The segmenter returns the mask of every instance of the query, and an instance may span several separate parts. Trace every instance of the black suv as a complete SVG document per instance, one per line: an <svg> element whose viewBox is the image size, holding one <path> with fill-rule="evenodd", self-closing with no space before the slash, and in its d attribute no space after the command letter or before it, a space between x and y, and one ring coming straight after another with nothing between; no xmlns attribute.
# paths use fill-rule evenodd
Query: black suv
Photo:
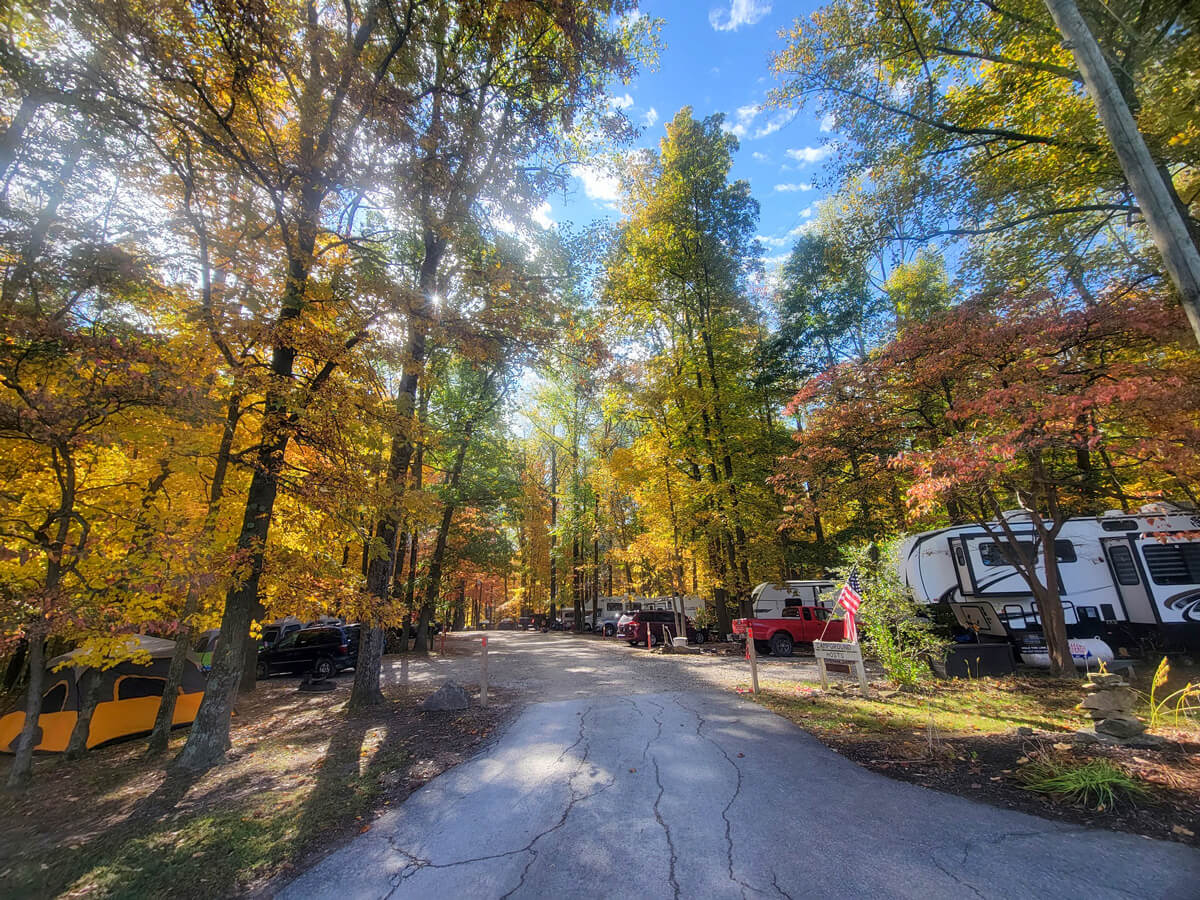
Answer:
<svg viewBox="0 0 1200 900"><path fill-rule="evenodd" d="M284 636L274 646L260 648L258 655L257 676L264 679L274 672L310 673L319 678L331 677L343 669L355 667L358 652L360 625L343 626L320 626L301 629Z"/></svg>

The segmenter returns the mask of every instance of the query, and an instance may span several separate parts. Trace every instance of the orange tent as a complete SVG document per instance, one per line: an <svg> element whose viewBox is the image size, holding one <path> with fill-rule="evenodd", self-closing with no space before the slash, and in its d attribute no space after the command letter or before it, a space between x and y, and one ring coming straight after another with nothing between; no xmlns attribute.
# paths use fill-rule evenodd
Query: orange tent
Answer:
<svg viewBox="0 0 1200 900"><path fill-rule="evenodd" d="M123 662L101 673L100 699L91 721L87 744L89 748L117 739L150 732L153 728L175 646L173 641L142 635L130 635L129 647L147 651L151 658L146 664ZM37 722L41 733L36 750L58 752L65 750L77 719L82 697L80 680L89 667L77 666L54 669L72 660L81 651L73 651L50 661L46 671L41 713ZM194 654L189 652L173 717L173 725L191 724L203 695L206 678ZM0 751L12 753L25 721L23 709L0 718Z"/></svg>

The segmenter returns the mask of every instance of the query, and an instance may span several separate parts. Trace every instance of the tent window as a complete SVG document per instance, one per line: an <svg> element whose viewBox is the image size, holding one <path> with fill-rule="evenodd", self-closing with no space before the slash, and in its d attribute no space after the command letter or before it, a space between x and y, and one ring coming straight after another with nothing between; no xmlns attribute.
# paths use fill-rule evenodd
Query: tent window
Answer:
<svg viewBox="0 0 1200 900"><path fill-rule="evenodd" d="M67 697L67 682L61 681L56 684L48 691L43 694L41 713L53 713L62 711L64 705Z"/></svg>
<svg viewBox="0 0 1200 900"><path fill-rule="evenodd" d="M120 679L117 684L117 700L122 700L146 697L161 697L165 687L165 679L133 676L127 676Z"/></svg>

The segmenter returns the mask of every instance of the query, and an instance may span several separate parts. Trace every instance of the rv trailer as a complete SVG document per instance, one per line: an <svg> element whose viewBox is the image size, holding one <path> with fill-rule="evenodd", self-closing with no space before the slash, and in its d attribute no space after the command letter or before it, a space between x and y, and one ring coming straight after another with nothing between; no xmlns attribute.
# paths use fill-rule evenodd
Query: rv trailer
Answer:
<svg viewBox="0 0 1200 900"><path fill-rule="evenodd" d="M1067 519L1054 542L1063 607L1073 655L1104 658L1105 642L1122 655L1139 655L1152 650L1200 648L1200 516L1163 502L1144 506L1135 515L1113 510L1098 516ZM1027 662L1038 663L1045 654L1039 610L1026 581L1012 564L998 520L985 527L975 524L952 526L911 536L901 546L899 565L902 576L918 603L948 605L960 627L988 636L1013 640ZM1027 513L1007 512L1004 521L1039 561L1045 558Z"/></svg>

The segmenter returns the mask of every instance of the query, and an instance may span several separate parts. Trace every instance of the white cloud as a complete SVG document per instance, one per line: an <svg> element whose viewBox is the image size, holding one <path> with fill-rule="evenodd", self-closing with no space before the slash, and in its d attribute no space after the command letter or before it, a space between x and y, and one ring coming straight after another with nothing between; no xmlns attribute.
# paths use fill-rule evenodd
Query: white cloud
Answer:
<svg viewBox="0 0 1200 900"><path fill-rule="evenodd" d="M832 155L836 148L834 144L830 143L815 147L806 147L795 149L787 149L786 156L803 164L810 164L822 161Z"/></svg>
<svg viewBox="0 0 1200 900"><path fill-rule="evenodd" d="M769 162L769 158L766 154L755 151L751 155L754 160L761 163Z"/></svg>
<svg viewBox="0 0 1200 900"><path fill-rule="evenodd" d="M602 205L614 210L618 209L621 193L621 187L619 179L615 174L593 166L578 165L572 168L572 174L579 179L588 198Z"/></svg>
<svg viewBox="0 0 1200 900"><path fill-rule="evenodd" d="M739 138L744 138L750 125L758 114L760 108L755 104L749 104L737 108L734 114L734 125L727 124L723 126L726 130L732 133Z"/></svg>
<svg viewBox="0 0 1200 900"><path fill-rule="evenodd" d="M762 107L756 104L751 104L738 107L734 114L734 124L724 126L725 130L735 135L740 139L760 139L774 133L792 121L797 114L797 110L780 110L775 112L764 122L756 128L750 129L755 121L764 111Z"/></svg>
<svg viewBox="0 0 1200 900"><path fill-rule="evenodd" d="M629 93L622 94L624 95L609 98L609 104L613 107L619 109L627 109L633 105L634 101Z"/></svg>
<svg viewBox="0 0 1200 900"><path fill-rule="evenodd" d="M710 10L709 19L711 26L717 31L728 31L735 30L744 25L752 25L758 22L771 12L771 4L758 0L731 0L730 7L726 9L722 7Z"/></svg>
<svg viewBox="0 0 1200 900"><path fill-rule="evenodd" d="M836 127L836 117L831 113L827 113L821 119L819 127L821 132L828 133L833 131Z"/></svg>
<svg viewBox="0 0 1200 900"><path fill-rule="evenodd" d="M531 212L531 219L544 229L550 229L554 227L556 223L550 216L551 208L549 202L543 202Z"/></svg>
<svg viewBox="0 0 1200 900"><path fill-rule="evenodd" d="M787 243L787 237L777 237L762 235L758 235L757 239L764 244L775 249L781 247Z"/></svg>
<svg viewBox="0 0 1200 900"><path fill-rule="evenodd" d="M809 183L784 183L774 185L775 192L805 192L813 189L813 185Z"/></svg>
<svg viewBox="0 0 1200 900"><path fill-rule="evenodd" d="M793 120L797 114L797 110L782 110L775 113L765 124L760 127L753 133L752 138L757 139L768 136L779 130Z"/></svg>
<svg viewBox="0 0 1200 900"><path fill-rule="evenodd" d="M648 127L653 127L657 122L659 118L659 114L655 108L651 106L644 115L643 120L643 124Z"/></svg>

